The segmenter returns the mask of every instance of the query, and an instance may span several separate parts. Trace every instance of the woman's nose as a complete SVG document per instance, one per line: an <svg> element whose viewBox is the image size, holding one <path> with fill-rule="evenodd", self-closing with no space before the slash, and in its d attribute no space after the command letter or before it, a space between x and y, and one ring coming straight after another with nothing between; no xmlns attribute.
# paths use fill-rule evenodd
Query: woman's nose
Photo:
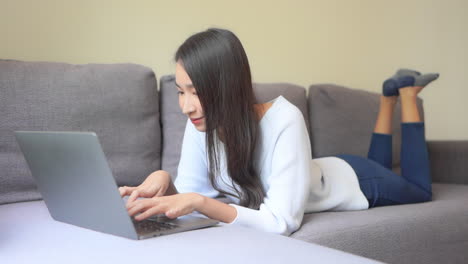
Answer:
<svg viewBox="0 0 468 264"><path fill-rule="evenodd" d="M195 111L195 107L194 106L190 100L185 100L185 103L184 101L182 112L187 115L188 115L193 112Z"/></svg>

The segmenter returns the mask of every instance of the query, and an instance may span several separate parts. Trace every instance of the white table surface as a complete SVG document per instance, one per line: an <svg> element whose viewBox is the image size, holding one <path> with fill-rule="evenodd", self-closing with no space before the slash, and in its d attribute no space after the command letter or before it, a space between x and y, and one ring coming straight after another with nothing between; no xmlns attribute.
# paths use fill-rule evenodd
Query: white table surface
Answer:
<svg viewBox="0 0 468 264"><path fill-rule="evenodd" d="M56 221L51 218L43 201L0 205L0 264L27 263L113 263L188 263L313 263L378 263L378 262L332 249L286 237L245 228L223 225L137 241L93 231Z"/></svg>

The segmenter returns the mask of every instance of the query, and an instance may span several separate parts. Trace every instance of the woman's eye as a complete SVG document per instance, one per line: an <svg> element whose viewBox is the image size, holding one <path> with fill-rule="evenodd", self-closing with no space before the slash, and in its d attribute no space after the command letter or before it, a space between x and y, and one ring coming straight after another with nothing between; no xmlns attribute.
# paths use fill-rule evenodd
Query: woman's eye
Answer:
<svg viewBox="0 0 468 264"><path fill-rule="evenodd" d="M177 94L180 95L184 95L184 92L182 91L178 91ZM197 93L195 92L194 91L193 95L197 96Z"/></svg>

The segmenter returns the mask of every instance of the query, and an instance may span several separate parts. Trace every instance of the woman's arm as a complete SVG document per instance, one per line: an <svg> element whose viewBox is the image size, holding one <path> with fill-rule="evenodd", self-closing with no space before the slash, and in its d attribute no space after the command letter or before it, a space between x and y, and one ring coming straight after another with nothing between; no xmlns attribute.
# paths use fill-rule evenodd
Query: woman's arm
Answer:
<svg viewBox="0 0 468 264"><path fill-rule="evenodd" d="M230 223L236 218L237 214L237 210L232 206L212 198L207 197L197 193L190 193L193 195L194 209L199 212L210 218L226 223ZM165 196L179 194L175 186L171 180L169 186L166 191ZM166 173L170 180L169 172L162 171L160 173Z"/></svg>
<svg viewBox="0 0 468 264"><path fill-rule="evenodd" d="M237 215L237 210L232 206L224 203L215 199L194 193L196 203L195 210L201 213L210 218L226 223L230 223L236 219Z"/></svg>
<svg viewBox="0 0 468 264"><path fill-rule="evenodd" d="M321 175L311 175L311 151L309 138L304 119L301 112L296 108L292 110L286 108L281 113L281 118L275 118L270 127L269 134L269 139L265 138L269 142L275 142L263 151L271 152L271 158L262 170L268 171L269 175L264 180L266 188L266 195L263 202L258 209L253 209L234 204L229 204L237 210L237 216L231 224L235 225L239 225L265 231L284 235L288 235L295 231L300 227L310 194L310 189L312 182L312 178L316 178ZM318 182L320 185L320 178Z"/></svg>
<svg viewBox="0 0 468 264"><path fill-rule="evenodd" d="M197 211L205 215L210 218L226 223L230 223L235 220L237 216L237 212L234 207L224 203L197 193L192 192L190 193L182 193L173 195L156 197L149 199L142 199L136 200L128 205L127 208L130 216L135 216L135 220L143 220L153 215L160 214L164 214L170 218L175 218Z"/></svg>

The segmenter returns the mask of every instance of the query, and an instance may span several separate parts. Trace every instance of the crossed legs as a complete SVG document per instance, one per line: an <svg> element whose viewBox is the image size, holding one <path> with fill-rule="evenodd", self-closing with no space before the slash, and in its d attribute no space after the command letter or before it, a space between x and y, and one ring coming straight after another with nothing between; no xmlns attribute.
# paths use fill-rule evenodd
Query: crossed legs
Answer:
<svg viewBox="0 0 468 264"><path fill-rule="evenodd" d="M428 83L437 78L439 74L428 74L422 75L418 72L406 69L401 69L393 76L384 83L383 95L380 99L380 105L379 112L372 137L367 158L354 155L342 154L336 156L346 161L354 170L358 178L361 190L369 202L369 207L425 202L432 199L431 179L430 175L428 154L424 131L424 124L421 120L417 105L417 95ZM401 128L402 132L401 153L401 177L392 171L392 122L394 110L398 96L401 96L402 116Z"/></svg>
<svg viewBox="0 0 468 264"><path fill-rule="evenodd" d="M401 154L401 176L410 183L423 190L430 198L431 192L431 180L429 168L429 160L424 131L424 124L421 119L417 105L417 95L424 88L419 86L409 86L399 89L399 94L401 98L402 116L402 122L401 127L402 131ZM397 102L397 96L385 96L381 95L379 112L372 137L369 151L368 158L377 162L390 170L392 166L392 122L394 109Z"/></svg>

